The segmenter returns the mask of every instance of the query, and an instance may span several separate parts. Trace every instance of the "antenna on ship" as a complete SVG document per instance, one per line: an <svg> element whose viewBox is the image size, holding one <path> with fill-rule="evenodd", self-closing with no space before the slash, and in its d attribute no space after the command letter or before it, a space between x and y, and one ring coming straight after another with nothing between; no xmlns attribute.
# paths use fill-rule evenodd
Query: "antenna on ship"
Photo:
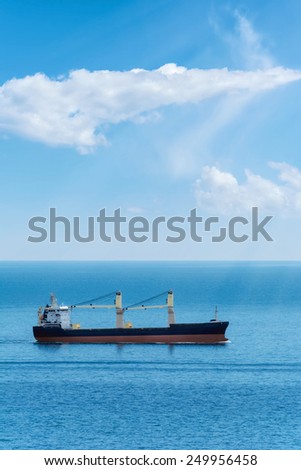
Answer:
<svg viewBox="0 0 301 470"><path fill-rule="evenodd" d="M218 322L218 310L217 306L215 306L214 319L211 320L211 322Z"/></svg>

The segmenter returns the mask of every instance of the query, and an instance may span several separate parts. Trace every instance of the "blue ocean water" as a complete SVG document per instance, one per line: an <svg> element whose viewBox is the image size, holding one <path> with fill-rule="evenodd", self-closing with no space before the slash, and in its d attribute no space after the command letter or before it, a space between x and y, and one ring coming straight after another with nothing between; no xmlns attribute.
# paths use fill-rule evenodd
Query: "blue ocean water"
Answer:
<svg viewBox="0 0 301 470"><path fill-rule="evenodd" d="M297 449L301 447L301 263L133 262L0 262L0 449ZM35 344L31 328L36 322L37 306L46 304L50 292L54 291L60 302L71 304L116 290L123 291L124 305L128 305L167 289L174 289L177 322L209 321L213 316L215 305L219 306L219 318L230 322L226 335L231 341L225 345L44 345ZM82 311L75 312L73 321L88 327L114 326L114 311ZM130 313L127 318L136 326L166 325L166 310Z"/></svg>

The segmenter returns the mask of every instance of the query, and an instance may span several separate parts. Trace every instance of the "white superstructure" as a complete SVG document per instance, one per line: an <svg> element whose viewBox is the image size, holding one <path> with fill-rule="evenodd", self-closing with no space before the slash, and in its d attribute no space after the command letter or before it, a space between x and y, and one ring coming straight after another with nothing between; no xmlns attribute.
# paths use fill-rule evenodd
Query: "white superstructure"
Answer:
<svg viewBox="0 0 301 470"><path fill-rule="evenodd" d="M68 306L58 305L56 297L51 293L50 300L50 305L46 305L44 309L41 306L38 311L38 322L39 326L49 327L54 326L60 326L65 329L72 328L71 321L71 312Z"/></svg>

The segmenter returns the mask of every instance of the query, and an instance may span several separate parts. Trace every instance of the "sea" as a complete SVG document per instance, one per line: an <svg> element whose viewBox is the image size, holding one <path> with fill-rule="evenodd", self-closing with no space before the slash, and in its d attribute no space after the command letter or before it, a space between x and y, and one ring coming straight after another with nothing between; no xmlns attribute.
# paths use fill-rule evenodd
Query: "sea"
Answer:
<svg viewBox="0 0 301 470"><path fill-rule="evenodd" d="M116 261L108 262L47 261L41 262L0 262L0 449L76 449L80 450L203 449L300 449L301 441L301 262L198 262ZM49 293L54 292L60 304L71 305L118 290L122 291L125 306L143 301L169 289L174 290L176 322L206 322L213 318L216 305L220 320L230 321L227 331L229 342L223 345L191 345L38 344L33 337L32 328L37 322L37 308L49 302ZM80 323L82 327L103 327L116 325L114 310L79 310L73 311L73 323ZM137 326L167 326L167 312L163 310L139 310L126 313L126 320Z"/></svg>

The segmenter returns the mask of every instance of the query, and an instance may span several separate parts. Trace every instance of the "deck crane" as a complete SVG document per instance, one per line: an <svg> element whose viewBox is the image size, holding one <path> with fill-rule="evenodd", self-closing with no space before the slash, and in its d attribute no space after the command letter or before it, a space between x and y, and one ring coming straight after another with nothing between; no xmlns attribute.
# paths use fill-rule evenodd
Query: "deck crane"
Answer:
<svg viewBox="0 0 301 470"><path fill-rule="evenodd" d="M142 301L133 305L123 308L122 305L122 294L119 290L115 294L115 299L114 304L93 304L92 301L87 301L87 303L81 303L69 306L71 310L75 308L92 309L107 309L116 308L116 328L125 328L124 319L124 312L134 310L161 309L168 308L168 325L175 324L174 302L173 291L169 290L168 292L164 292L163 294L167 294L167 299L165 304L155 305L144 305L144 303L162 296L162 294L157 295L153 297ZM107 297L113 294L109 294L101 298ZM99 300L100 298L96 299Z"/></svg>

